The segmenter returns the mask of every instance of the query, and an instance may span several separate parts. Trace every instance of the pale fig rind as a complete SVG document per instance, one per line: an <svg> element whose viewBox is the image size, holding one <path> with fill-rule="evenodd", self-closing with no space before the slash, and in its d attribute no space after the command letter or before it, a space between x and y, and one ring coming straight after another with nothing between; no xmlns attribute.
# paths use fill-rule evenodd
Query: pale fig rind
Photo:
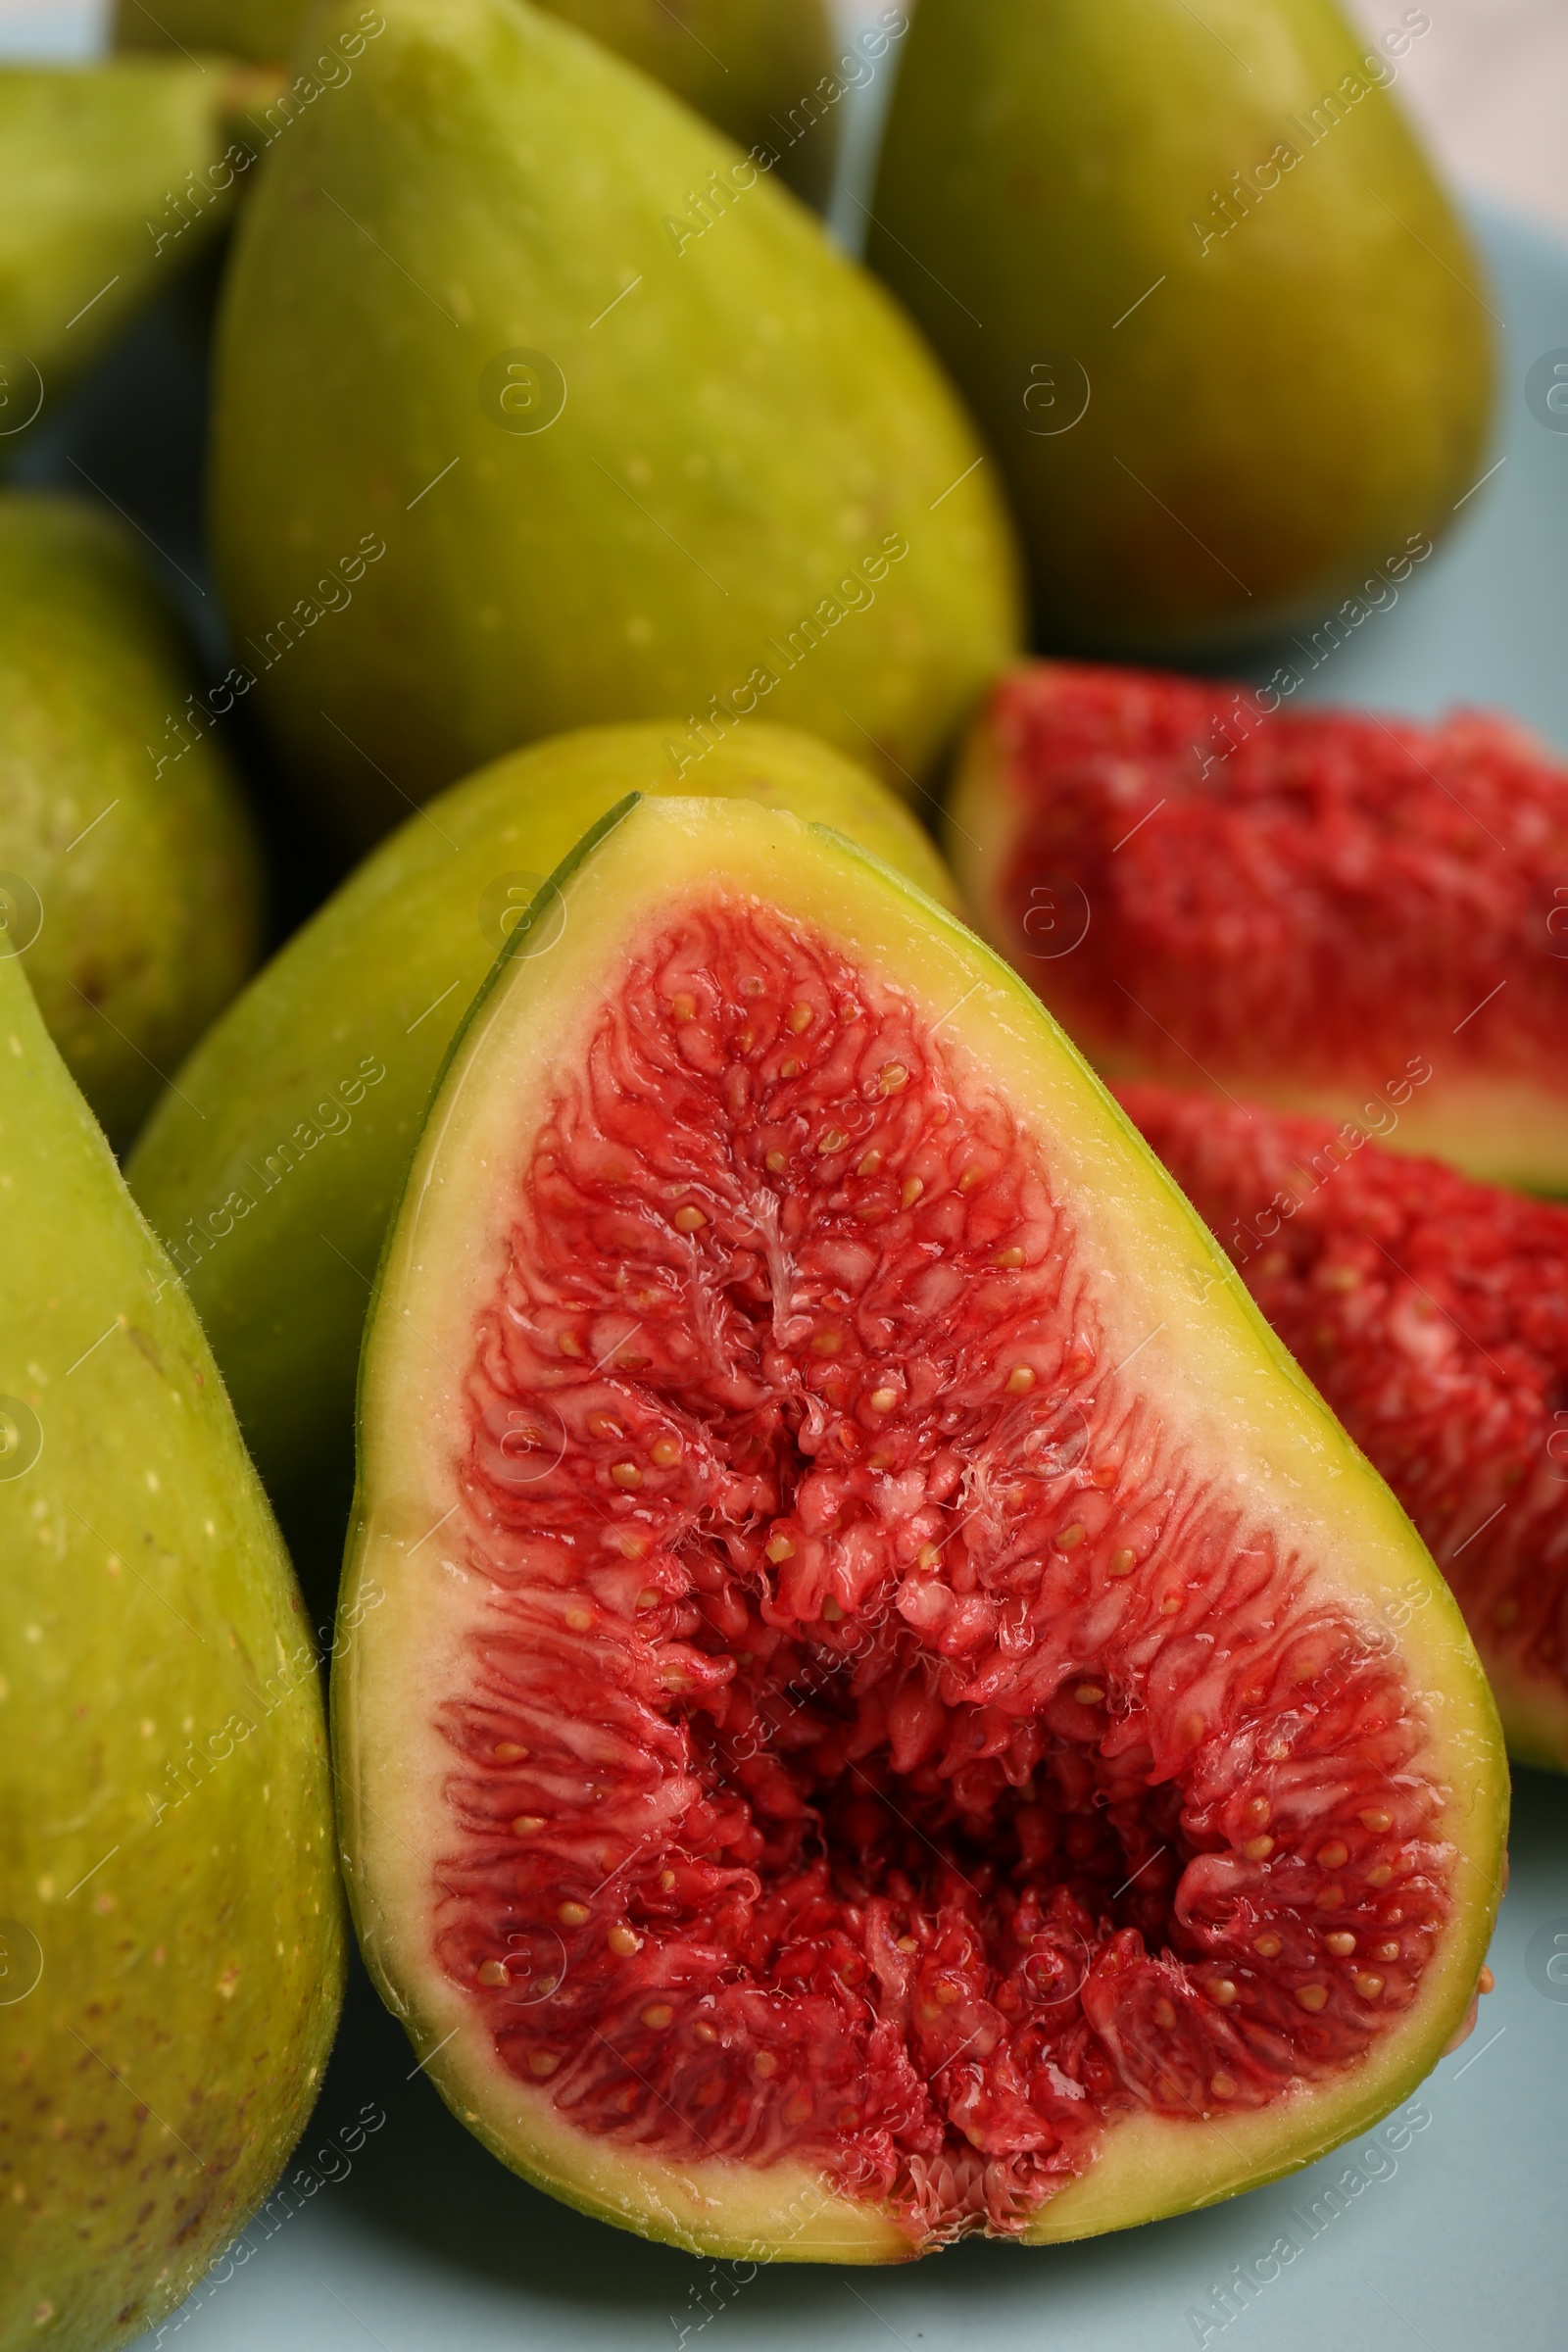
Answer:
<svg viewBox="0 0 1568 2352"><path fill-rule="evenodd" d="M467 1438L461 1367L473 1344L475 1306L507 1262L512 1171L640 934L718 888L837 939L956 1037L1052 1149L1053 1178L1108 1283L1116 1345L1138 1331L1159 1395L1199 1460L1235 1465L1252 1505L1277 1513L1325 1598L1350 1609L1381 1655L1397 1654L1429 1726L1425 1764L1444 1795L1439 1829L1455 1853L1448 1923L1415 2003L1340 2079L1298 2083L1265 2107L1212 2129L1145 2112L1111 2122L1091 2167L1043 2204L1024 2235L1033 2242L1091 2234L1208 2204L1306 2164L1386 2115L1433 2067L1472 2000L1499 1895L1508 1786L1495 1709L1452 1599L1398 1505L1270 1334L1215 1244L1060 1031L1013 974L942 910L840 837L777 813L672 800L613 810L563 865L502 956L455 1041L387 1239L361 1367L359 1482L342 1606L373 1588L389 1599L334 1670L334 1721L347 1884L364 1956L444 2098L503 2162L587 2213L708 2255L856 2263L900 2262L919 2250L890 2213L791 2158L761 2168L705 2157L666 2162L576 2129L543 2089L499 2066L485 2012L434 1956L432 1862L453 1831L443 1792L454 1755L435 1720L441 1693L460 1690L473 1660L464 1637L485 1614L483 1564L447 1524L462 1511ZM1420 1604L1395 1641L1379 1623L1387 1594L1420 1590ZM529 956L530 934L565 908L562 953Z"/></svg>
<svg viewBox="0 0 1568 2352"><path fill-rule="evenodd" d="M0 869L7 953L22 955L50 1032L98 1117L117 1142L128 1140L162 1083L253 968L261 943L263 882L256 835L237 779L212 733L189 719L190 657L130 535L112 515L82 500L14 492L0 497Z"/></svg>
<svg viewBox="0 0 1568 2352"><path fill-rule="evenodd" d="M0 1634L0 1901L5 1964L0 2004L0 2346L66 2341L83 2352L130 2339L179 2303L270 2189L316 2100L341 1998L344 1954L318 1661L291 1571L194 1313L125 1191L104 1138L58 1058L15 958L0 960L0 1170L8 1242L0 1261L0 1537L5 1603Z"/></svg>
<svg viewBox="0 0 1568 2352"><path fill-rule="evenodd" d="M323 787L320 805L361 845L481 760L571 725L675 714L687 758L758 714L817 732L905 791L925 780L1017 636L1016 561L994 471L932 358L888 297L752 159L596 43L517 0L385 0L385 24L345 83L306 110L270 155L237 237L219 328L211 487L217 556L237 636L251 643L259 703L297 775ZM312 21L320 41L353 23L351 0Z"/></svg>

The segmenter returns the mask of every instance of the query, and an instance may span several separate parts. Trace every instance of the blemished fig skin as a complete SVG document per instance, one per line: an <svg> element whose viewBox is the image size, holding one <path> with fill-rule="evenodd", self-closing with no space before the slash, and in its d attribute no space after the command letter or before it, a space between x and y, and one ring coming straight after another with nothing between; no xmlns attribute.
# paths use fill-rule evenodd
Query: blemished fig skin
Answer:
<svg viewBox="0 0 1568 2352"><path fill-rule="evenodd" d="M902 803L858 765L808 737L754 721L696 762L669 756L672 725L588 729L509 757L445 794L373 853L201 1042L148 1122L126 1168L133 1194L172 1252L216 1350L253 1455L287 1518L331 1472L351 1465L353 1385L370 1282L389 1213L448 1042L500 947L536 890L587 828L630 790L738 795L831 822L950 904L955 890L930 840Z"/></svg>
<svg viewBox="0 0 1568 2352"><path fill-rule="evenodd" d="M318 1665L289 1564L196 1318L38 1018L20 959L0 957L0 1194L6 1204L0 1283L0 2348L59 2343L83 2352L130 2341L175 2307L270 2188L313 2107L339 2010L345 1955Z"/></svg>
<svg viewBox="0 0 1568 2352"><path fill-rule="evenodd" d="M1508 717L1458 710L1436 724L1291 704L1293 671L1263 689L1099 664L1040 662L1001 681L973 727L949 797L946 847L979 928L1033 985L1100 1070L1118 1080L1153 1080L1355 1123L1399 1150L1442 1157L1479 1180L1568 1194L1568 763Z"/></svg>
<svg viewBox="0 0 1568 2352"><path fill-rule="evenodd" d="M1409 2093L1469 2011L1496 1900L1508 1788L1494 1707L1452 1599L1392 1495L1275 1342L1205 1230L1037 1001L969 932L838 834L743 801L629 802L590 833L519 924L452 1048L389 1236L361 1361L359 1481L342 1605L363 1628L335 1666L333 1708L346 1879L366 1961L446 2099L505 2163L590 2214L713 2256L897 2263L977 2230L1036 2242L1086 2235L1215 2201L1320 2156ZM565 919L550 956L526 952L556 910Z"/></svg>
<svg viewBox="0 0 1568 2352"><path fill-rule="evenodd" d="M239 649L287 762L362 846L438 787L520 744L577 724L678 715L691 757L753 715L810 728L906 790L926 777L1017 635L1013 549L992 466L926 349L888 297L754 161L600 45L518 0L385 0L385 30L367 44L350 80L306 113L270 154L236 242L219 329L212 487L216 549ZM354 20L346 4L311 19L311 42L327 42Z"/></svg>
<svg viewBox="0 0 1568 2352"><path fill-rule="evenodd" d="M831 189L838 148L837 95L826 94L837 81L828 19L820 0L682 0L678 10L660 0L540 0L547 12L578 26L653 77L749 151L760 143L780 152L779 171L800 196L821 209ZM159 47L173 39L271 63L289 59L308 10L307 0L164 0L153 17L139 0L118 0L114 36L122 47Z"/></svg>
<svg viewBox="0 0 1568 2352"><path fill-rule="evenodd" d="M254 967L262 941L263 881L258 843L240 787L213 734L190 721L187 648L128 531L104 510L83 500L31 494L0 494L0 938L7 953L21 954L51 1035L111 1139L126 1142L169 1075Z"/></svg>
<svg viewBox="0 0 1568 2352"><path fill-rule="evenodd" d="M1039 645L1139 656L1201 654L1324 615L1419 531L1436 540L1481 473L1494 376L1487 288L1480 261L1410 132L1392 83L1432 19L1407 8L1378 41L1360 38L1327 0L1224 0L1197 12L1178 0L920 0L894 95L868 233L868 257L925 328L968 398L1006 479L1029 553Z"/></svg>
<svg viewBox="0 0 1568 2352"><path fill-rule="evenodd" d="M18 453L40 417L144 303L201 252L222 225L264 135L244 118L263 109L274 93L276 76L214 58L129 58L88 67L3 67L0 77L0 464Z"/></svg>
<svg viewBox="0 0 1568 2352"><path fill-rule="evenodd" d="M1568 1206L1471 1182L1444 1164L1389 1153L1367 1132L1159 1086L1118 1088L1125 1108L1229 1252L1266 1317L1398 1495L1456 1593L1496 1697L1510 1752L1520 1762L1568 1771L1568 1572L1561 1551L1568 1449Z"/></svg>

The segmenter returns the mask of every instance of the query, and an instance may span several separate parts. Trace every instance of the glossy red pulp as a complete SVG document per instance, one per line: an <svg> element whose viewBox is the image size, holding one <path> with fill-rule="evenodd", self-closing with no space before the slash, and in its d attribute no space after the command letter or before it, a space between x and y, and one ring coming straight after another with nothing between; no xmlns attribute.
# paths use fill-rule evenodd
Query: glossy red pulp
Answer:
<svg viewBox="0 0 1568 2352"><path fill-rule="evenodd" d="M1228 1250L1268 1319L1399 1496L1452 1586L1478 1645L1521 1674L1563 1690L1568 1649L1568 1208L1474 1182L1438 1162L1393 1153L1324 1121L1239 1107L1152 1086L1120 1089L1126 1107Z"/></svg>
<svg viewBox="0 0 1568 2352"><path fill-rule="evenodd" d="M1440 1060L1445 1078L1477 1071L1568 1085L1568 773L1504 721L1459 712L1436 728L1283 706L1269 713L1237 687L1153 673L1053 662L1021 672L999 688L990 716L1005 805L1017 823L994 908L1014 960L1080 1043L1118 1070L1193 1086L1205 1071L1226 1082L1381 1084L1402 1077L1412 1059Z"/></svg>
<svg viewBox="0 0 1568 2352"><path fill-rule="evenodd" d="M715 896L634 956L536 1132L519 1136L505 1281L477 1313L461 1523L466 1556L491 1592L470 1633L468 1685L443 1701L452 1837L431 1877L439 1961L483 2008L500 2066L549 2098L561 2120L644 2157L799 2160L848 2192L889 2201L916 2245L981 2227L1017 2231L1053 2189L1091 2162L1107 2124L1141 2107L1215 2121L1351 2069L1412 2001L1449 1904L1422 1724L1393 1646L1315 1590L1309 1564L1184 1448L1126 1343L1109 1344L1095 1273L1036 1143L912 1002L776 910Z"/></svg>

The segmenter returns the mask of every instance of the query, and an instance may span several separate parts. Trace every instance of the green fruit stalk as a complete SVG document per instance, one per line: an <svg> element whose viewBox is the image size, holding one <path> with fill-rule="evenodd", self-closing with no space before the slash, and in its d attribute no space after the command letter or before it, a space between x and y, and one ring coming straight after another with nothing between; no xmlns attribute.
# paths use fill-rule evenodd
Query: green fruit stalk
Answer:
<svg viewBox="0 0 1568 2352"><path fill-rule="evenodd" d="M137 310L204 247L227 218L237 186L263 137L243 117L272 96L276 76L210 59L127 59L90 68L8 68L0 71L0 460L17 453L23 436Z"/></svg>
<svg viewBox="0 0 1568 2352"><path fill-rule="evenodd" d="M318 1668L291 1571L193 1310L125 1191L106 1143L51 1045L16 957L0 959L0 1186L7 1239L0 1256L0 2348L55 2342L82 2352L127 2340L174 2307L269 2190L313 2107L338 2011L344 1959Z"/></svg>
<svg viewBox="0 0 1568 2352"><path fill-rule="evenodd" d="M237 784L212 734L190 720L187 652L128 532L100 508L63 497L0 496L0 945L23 956L49 1031L100 1120L117 1141L127 1139L164 1081L254 966L260 946L262 883L256 839Z"/></svg>
<svg viewBox="0 0 1568 2352"><path fill-rule="evenodd" d="M749 799L831 823L950 904L954 889L931 843L905 808L861 769L810 739L756 722L692 764L671 760L665 727L588 729L503 760L440 798L374 852L204 1038L148 1122L128 1165L128 1182L185 1282L216 1350L250 1447L274 1496L291 1509L352 1453L352 1399L360 1340L384 1229L439 1066L465 1009L529 900L583 832L629 790Z"/></svg>
<svg viewBox="0 0 1568 2352"><path fill-rule="evenodd" d="M1127 653L1195 650L1321 616L1416 537L1437 538L1482 471L1493 374L1487 291L1479 263L1387 86L1432 20L1412 8L1368 47L1326 0L1222 0L1201 10L1144 0L921 0L894 99L869 231L869 258L934 338L990 437L1027 539L1039 629L1046 643Z"/></svg>
<svg viewBox="0 0 1568 2352"><path fill-rule="evenodd" d="M219 330L212 487L216 548L238 644L285 757L362 843L477 762L569 725L678 713L689 758L756 712L820 733L902 786L925 777L1016 638L1013 557L994 471L925 350L891 302L756 163L597 44L516 0L385 0L385 30L271 150L237 241ZM347 0L312 22L321 43L358 21Z"/></svg>
<svg viewBox="0 0 1568 2352"><path fill-rule="evenodd" d="M838 143L831 31L821 0L683 0L678 12L659 0L539 0L547 12L580 27L655 78L748 150L760 143L782 151L780 170L798 194L820 207L831 189ZM140 0L118 0L114 36L122 47L160 47L173 39L192 47L208 46L265 62L283 62L295 48L308 8L306 0L164 0L153 15ZM360 12L367 23L380 15L372 6ZM307 53L300 61L308 70L316 61Z"/></svg>

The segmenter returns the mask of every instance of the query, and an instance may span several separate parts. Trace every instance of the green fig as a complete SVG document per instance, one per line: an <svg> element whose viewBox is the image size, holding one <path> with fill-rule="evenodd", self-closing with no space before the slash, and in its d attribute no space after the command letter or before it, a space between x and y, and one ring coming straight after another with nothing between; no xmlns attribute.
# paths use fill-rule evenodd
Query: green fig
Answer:
<svg viewBox="0 0 1568 2352"><path fill-rule="evenodd" d="M588 827L630 790L746 799L831 823L950 905L954 888L930 841L901 803L861 770L815 741L757 721L681 773L660 725L586 730L507 758L440 798L381 846L289 943L199 1045L147 1123L127 1167L131 1189L179 1268L217 1352L253 1454L292 1523L316 1486L352 1461L352 1404L359 1345L382 1236L446 1047L482 978L531 896Z"/></svg>
<svg viewBox="0 0 1568 2352"><path fill-rule="evenodd" d="M117 1140L128 1137L168 1075L254 966L261 941L261 868L250 817L206 715L193 719L186 652L128 532L99 507L64 497L13 494L0 497L0 944L24 957L48 1029L99 1118Z"/></svg>
<svg viewBox="0 0 1568 2352"><path fill-rule="evenodd" d="M1327 0L1219 0L1194 11L1177 0L922 0L893 103L868 239L871 261L928 329L987 429L1026 532L1039 630L1052 646L1189 654L1321 615L1419 535L1435 540L1483 469L1493 369L1481 265L1387 87L1432 20L1415 8L1368 50Z"/></svg>
<svg viewBox="0 0 1568 2352"><path fill-rule="evenodd" d="M0 68L0 456L14 456L27 430L150 296L202 249L229 213L234 188L268 134L243 119L272 96L276 76L214 59L122 59L95 67Z"/></svg>
<svg viewBox="0 0 1568 2352"><path fill-rule="evenodd" d="M290 1568L193 1309L126 1193L106 1142L47 1036L18 958L0 958L0 2336L4 2352L48 2341L83 2352L128 2340L175 2306L270 2188L314 2103L342 1995L344 1949L318 1667Z"/></svg>
<svg viewBox="0 0 1568 2352"><path fill-rule="evenodd" d="M178 44L220 51L261 62L282 62L291 55L312 0L157 0L151 8L139 0L116 0L113 22L114 40L119 48L163 50Z"/></svg>
<svg viewBox="0 0 1568 2352"><path fill-rule="evenodd" d="M660 0L542 0L542 6L618 52L726 132L740 147L778 153L781 175L805 199L821 209L831 193L839 144L838 96L831 29L822 0L686 0L677 12Z"/></svg>
<svg viewBox="0 0 1568 2352"><path fill-rule="evenodd" d="M831 189L838 147L836 109L841 97L823 0L682 0L677 10L662 0L540 0L541 7L589 33L648 74L748 149L760 144L781 151L780 170L799 194L820 207ZM280 61L291 56L310 0L161 0L155 17L140 0L118 0L115 38L123 47L161 46L172 41L220 49L261 61ZM365 8L362 24L380 13Z"/></svg>
<svg viewBox="0 0 1568 2352"><path fill-rule="evenodd" d="M217 553L239 646L288 761L362 842L480 760L577 723L679 714L688 758L753 712L810 728L902 782L926 777L1017 632L1012 550L992 468L924 348L889 299L754 162L599 45L517 0L385 0L386 29L365 48L352 79L311 108L270 153L237 237L219 328L212 489ZM311 22L322 45L357 19L344 0Z"/></svg>

